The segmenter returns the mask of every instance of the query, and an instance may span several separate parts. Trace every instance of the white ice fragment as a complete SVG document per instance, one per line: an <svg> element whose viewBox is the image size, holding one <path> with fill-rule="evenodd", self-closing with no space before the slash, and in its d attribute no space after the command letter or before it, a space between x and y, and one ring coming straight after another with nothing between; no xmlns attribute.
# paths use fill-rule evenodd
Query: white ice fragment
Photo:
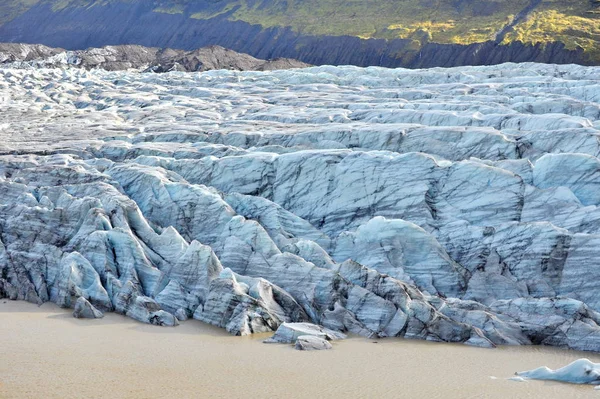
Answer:
<svg viewBox="0 0 600 399"><path fill-rule="evenodd" d="M521 382L527 382L527 380L526 379L522 377L516 376L517 377L513 377L509 378L510 381Z"/></svg>
<svg viewBox="0 0 600 399"><path fill-rule="evenodd" d="M556 370L553 370L547 367L542 367L532 370L515 373L519 377L512 377L515 378L524 378L544 380L552 380L577 384L585 384L600 385L600 364L591 362L589 359L583 358L575 361L566 366Z"/></svg>

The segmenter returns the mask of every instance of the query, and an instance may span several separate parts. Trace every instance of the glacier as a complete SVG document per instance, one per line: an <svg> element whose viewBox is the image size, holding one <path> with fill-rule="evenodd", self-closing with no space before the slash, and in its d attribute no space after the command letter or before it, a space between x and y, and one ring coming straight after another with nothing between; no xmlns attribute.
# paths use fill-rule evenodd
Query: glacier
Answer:
<svg viewBox="0 0 600 399"><path fill-rule="evenodd" d="M538 344L600 352L600 300L596 286L600 271L600 68L570 65L506 64L497 66L418 70L322 66L303 69L262 72L215 71L154 73L4 66L0 71L0 297L40 304L49 301L74 310L75 317L99 317L110 310L150 324L173 326L191 317L239 335L275 331L292 323L312 323L331 331L374 337L399 337L484 346ZM326 346L308 338L300 344Z"/></svg>

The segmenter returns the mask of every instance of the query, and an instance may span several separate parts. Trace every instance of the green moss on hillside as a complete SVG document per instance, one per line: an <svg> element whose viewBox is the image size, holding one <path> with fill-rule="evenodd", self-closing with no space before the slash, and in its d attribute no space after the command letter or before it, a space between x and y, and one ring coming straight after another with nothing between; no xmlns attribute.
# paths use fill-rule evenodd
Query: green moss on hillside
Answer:
<svg viewBox="0 0 600 399"><path fill-rule="evenodd" d="M168 14L182 14L184 13L184 9L182 6L178 5L174 5L172 6L162 7L158 7L152 10L155 11L153 12Z"/></svg>
<svg viewBox="0 0 600 399"><path fill-rule="evenodd" d="M367 38L412 38L420 41L427 40L440 43L468 43L493 40L498 30L511 21L513 15L528 4L530 0L391 0L387 1L375 0L265 0L257 2L249 0L236 0L239 7L233 15L232 19L241 20L266 27L281 26L288 26L300 33L322 35L351 35Z"/></svg>
<svg viewBox="0 0 600 399"><path fill-rule="evenodd" d="M506 36L505 43L519 41L532 44L559 41L565 44L567 48L572 49L582 48L593 58L600 58L600 3L589 1L571 1L545 0L527 19L516 26L514 30Z"/></svg>
<svg viewBox="0 0 600 399"><path fill-rule="evenodd" d="M289 27L300 34L319 35L351 35L363 38L404 39L411 40L417 48L426 42L466 44L495 40L499 31L510 24L518 14L530 4L531 0L0 0L0 25L14 18L39 2L49 2L55 12L72 7L90 7L115 2L150 2L155 13L182 14L195 19L208 19L225 16L230 19L243 21L265 27ZM562 42L570 49L583 48L592 58L600 60L600 0L543 0L526 19L521 21L504 38L504 44L517 41L534 44L539 43Z"/></svg>
<svg viewBox="0 0 600 399"><path fill-rule="evenodd" d="M52 11L56 12L72 7L76 6L81 7L88 7L94 5L103 5L109 2L105 0L104 1L92 0L58 0L52 2Z"/></svg>

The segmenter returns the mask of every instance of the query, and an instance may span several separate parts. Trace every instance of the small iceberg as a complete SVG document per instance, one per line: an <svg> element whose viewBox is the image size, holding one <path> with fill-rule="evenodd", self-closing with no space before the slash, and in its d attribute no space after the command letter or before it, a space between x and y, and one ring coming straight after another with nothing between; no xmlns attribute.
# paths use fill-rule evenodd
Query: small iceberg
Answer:
<svg viewBox="0 0 600 399"><path fill-rule="evenodd" d="M600 363L594 363L587 359L583 358L575 361L566 366L556 370L553 370L547 367L542 367L529 371L517 372L516 375L525 379L551 380L579 384L585 384L600 385Z"/></svg>

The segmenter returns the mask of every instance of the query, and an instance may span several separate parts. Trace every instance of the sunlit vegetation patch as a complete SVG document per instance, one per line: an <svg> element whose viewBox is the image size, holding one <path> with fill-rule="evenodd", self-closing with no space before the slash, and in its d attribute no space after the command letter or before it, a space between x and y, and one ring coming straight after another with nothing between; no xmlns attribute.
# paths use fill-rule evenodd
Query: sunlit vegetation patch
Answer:
<svg viewBox="0 0 600 399"><path fill-rule="evenodd" d="M416 35L425 35L430 41L440 36L444 36L445 33L455 28L457 23L453 20L443 22L425 21L412 24L405 26L401 24L391 24L387 29L394 32L399 38L410 38Z"/></svg>
<svg viewBox="0 0 600 399"><path fill-rule="evenodd" d="M224 8L217 11L208 11L194 12L190 17L194 19L211 19L227 13L234 9L237 5L233 3L228 3Z"/></svg>
<svg viewBox="0 0 600 399"><path fill-rule="evenodd" d="M260 25L264 27L287 26L300 33L322 35L351 35L363 38L410 39L420 42L452 43L467 44L494 40L498 32L507 24L511 22L515 14L529 4L529 0L419 0L391 0L387 1L375 0L265 0L261 1L245 0L236 0L237 8L230 18Z"/></svg>
<svg viewBox="0 0 600 399"><path fill-rule="evenodd" d="M57 12L66 9L70 7L88 7L96 5L100 5L99 6L108 4L110 2L107 0L60 0L52 2L52 11Z"/></svg>
<svg viewBox="0 0 600 399"><path fill-rule="evenodd" d="M183 6L179 5L174 5L170 7L158 7L152 10L155 11L153 12L168 14L183 14L184 10Z"/></svg>
<svg viewBox="0 0 600 399"><path fill-rule="evenodd" d="M559 41L565 44L568 49L574 49L581 48L590 53L596 55L600 54L600 19L598 15L591 10L586 16L570 15L566 12L560 12L556 10L542 10L535 12L525 21L515 27L514 31L510 32L505 39L506 43L517 41L534 44L537 43L545 43Z"/></svg>
<svg viewBox="0 0 600 399"><path fill-rule="evenodd" d="M395 24L388 26L388 30L393 32L393 36L405 39L421 39L426 38L429 42L444 43L469 44L483 42L495 39L498 32L507 24L511 22L514 16L509 14L505 19L489 18L480 18L473 24L462 21L458 22L454 20L450 20L442 22L428 21L415 23L407 25Z"/></svg>

